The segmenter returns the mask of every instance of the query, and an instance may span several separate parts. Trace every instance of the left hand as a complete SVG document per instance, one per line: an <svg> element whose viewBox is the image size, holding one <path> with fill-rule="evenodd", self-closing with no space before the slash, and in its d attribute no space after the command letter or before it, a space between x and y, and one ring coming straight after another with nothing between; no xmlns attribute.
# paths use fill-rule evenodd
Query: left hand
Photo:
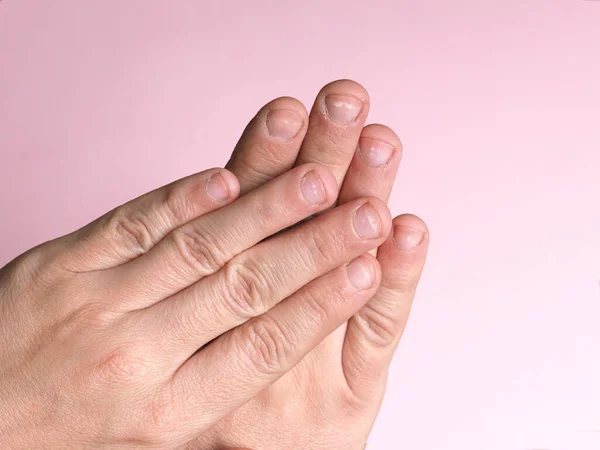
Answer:
<svg viewBox="0 0 600 450"><path fill-rule="evenodd" d="M378 251L377 258L382 270L381 286L373 298L348 321L306 356L294 369L249 402L222 420L188 447L195 449L251 448L255 450L310 449L363 449L383 398L389 365L404 329L425 260L429 239L428 227L414 215L400 215L393 220L392 233ZM309 118L303 105L293 98L279 98L265 105L248 125L227 166L240 180L242 195L297 165L309 162L321 163L332 171L341 187L339 204L364 196L375 196L387 202L401 158L401 142L393 131L383 125L370 125L363 128L369 109L368 93L354 81L342 80L326 85L318 94Z"/></svg>

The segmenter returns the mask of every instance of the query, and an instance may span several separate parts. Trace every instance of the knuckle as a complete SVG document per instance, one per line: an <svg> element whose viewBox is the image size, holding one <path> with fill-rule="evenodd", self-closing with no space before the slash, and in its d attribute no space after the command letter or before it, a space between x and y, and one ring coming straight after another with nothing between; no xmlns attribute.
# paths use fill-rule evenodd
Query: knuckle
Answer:
<svg viewBox="0 0 600 450"><path fill-rule="evenodd" d="M149 373L150 364L142 358L140 356L136 349L123 346L114 349L103 356L92 368L89 376L92 384L125 384L134 383L143 379Z"/></svg>
<svg viewBox="0 0 600 450"><path fill-rule="evenodd" d="M348 129L345 127L331 126L330 120L326 114L323 114L318 117L320 128L322 132L319 146L323 151L315 154L326 155L327 163L335 166L346 167L349 156L347 148L345 144L348 140ZM320 160L316 158L310 158L315 162L320 162Z"/></svg>
<svg viewBox="0 0 600 450"><path fill-rule="evenodd" d="M33 291L32 287L45 290L51 289L61 284L61 282L69 282L74 274L69 268L74 255L64 244L65 236L54 240L46 242L25 252L10 262L4 267L0 269L0 286L4 277L10 280L13 288L22 288L29 292Z"/></svg>
<svg viewBox="0 0 600 450"><path fill-rule="evenodd" d="M167 212L175 223L183 223L188 215L185 211L186 209L186 205L192 205L195 203L187 191L183 190L177 183L169 187L165 195L164 204Z"/></svg>
<svg viewBox="0 0 600 450"><path fill-rule="evenodd" d="M402 272L395 278L391 285L397 295L402 295L402 296L410 294L414 292L416 288L418 282L418 278L410 273Z"/></svg>
<svg viewBox="0 0 600 450"><path fill-rule="evenodd" d="M258 154L254 153L249 153L242 156L244 165L249 171L252 178L262 181L263 183L268 181L273 178L275 170L289 169L291 165L285 160L281 154L281 148L272 148L266 144L258 150Z"/></svg>
<svg viewBox="0 0 600 450"><path fill-rule="evenodd" d="M413 261L397 261L394 270L382 281L389 287L394 290L397 295L407 295L412 293L416 290L420 276L420 270L414 266Z"/></svg>
<svg viewBox="0 0 600 450"><path fill-rule="evenodd" d="M326 262L332 262L336 257L339 252L340 247L344 245L338 234L332 231L323 230L319 230L315 232L308 233L304 240L306 243L314 261Z"/></svg>
<svg viewBox="0 0 600 450"><path fill-rule="evenodd" d="M31 249L30 251L18 257L0 269L0 298L10 295L15 298L25 296L27 291L31 291L34 284L53 284L50 280L54 281L55 265L55 261L46 258L46 264L42 263L38 253ZM40 283L41 280L49 280L45 283Z"/></svg>
<svg viewBox="0 0 600 450"><path fill-rule="evenodd" d="M270 284L263 270L252 264L245 262L232 260L225 268L224 275L224 287L222 296L225 302L233 311L238 317L249 318L259 316L268 310L268 306L265 299L269 298L268 292Z"/></svg>
<svg viewBox="0 0 600 450"><path fill-rule="evenodd" d="M242 328L243 332L243 347L252 369L267 375L275 375L283 373L289 362L291 343L283 328L274 321L265 319L248 324Z"/></svg>
<svg viewBox="0 0 600 450"><path fill-rule="evenodd" d="M337 303L331 301L331 295L336 295L329 292L319 291L319 292L307 285L303 293L302 300L308 310L309 319L314 323L319 324L327 323L327 322L331 316L331 312L328 306Z"/></svg>
<svg viewBox="0 0 600 450"><path fill-rule="evenodd" d="M149 401L143 405L142 411L126 428L122 441L136 448L148 447L157 448L173 448L176 434L176 424L179 419L178 409L169 391L158 390Z"/></svg>
<svg viewBox="0 0 600 450"><path fill-rule="evenodd" d="M272 227L272 223L280 220L282 212L282 206L280 203L268 200L268 197L265 197L265 200L255 203L252 215L252 222L254 227L261 229L267 226Z"/></svg>
<svg viewBox="0 0 600 450"><path fill-rule="evenodd" d="M244 163L245 170L238 175L238 178L245 182L254 183L260 186L271 180L274 177L265 170L257 169L252 167L248 164Z"/></svg>
<svg viewBox="0 0 600 450"><path fill-rule="evenodd" d="M107 222L107 227L110 233L118 238L118 240L126 242L128 246L138 254L138 256L147 253L152 246L153 242L152 232L148 219L140 212L135 215L130 215L125 213L119 208L112 213Z"/></svg>
<svg viewBox="0 0 600 450"><path fill-rule="evenodd" d="M174 244L181 258L189 267L200 275L204 276L212 274L216 272L226 264L227 260L224 252L217 243L215 239L211 237L209 233L202 233L190 227L183 227L173 232L173 238Z"/></svg>
<svg viewBox="0 0 600 450"><path fill-rule="evenodd" d="M62 343L73 342L79 342L82 336L88 336L96 333L103 334L113 324L118 313L114 313L88 303L77 307L73 310L70 305L59 305L53 306L52 311L44 312L45 316L49 319L53 341ZM71 297L73 292L67 288L61 292L66 296Z"/></svg>
<svg viewBox="0 0 600 450"><path fill-rule="evenodd" d="M87 303L81 306L71 313L64 324L66 327L71 329L76 330L80 333L84 333L87 331L102 331L114 325L115 321L119 317L119 313L107 309L101 304L96 304L92 301L88 301Z"/></svg>
<svg viewBox="0 0 600 450"><path fill-rule="evenodd" d="M181 408L177 401L177 400L172 383L166 384L164 389L158 390L148 407L151 427L154 433L162 435L167 431L171 430L179 420Z"/></svg>
<svg viewBox="0 0 600 450"><path fill-rule="evenodd" d="M401 327L397 318L389 311L383 308L371 308L367 303L360 313L355 315L354 319L357 323L366 339L377 347L388 347L394 344L401 332Z"/></svg>

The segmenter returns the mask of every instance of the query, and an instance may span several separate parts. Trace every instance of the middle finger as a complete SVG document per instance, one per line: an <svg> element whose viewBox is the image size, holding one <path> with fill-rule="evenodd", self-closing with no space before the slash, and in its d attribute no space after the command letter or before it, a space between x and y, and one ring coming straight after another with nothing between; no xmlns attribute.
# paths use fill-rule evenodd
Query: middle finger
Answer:
<svg viewBox="0 0 600 450"><path fill-rule="evenodd" d="M342 185L345 175L357 147L358 140L367 117L370 103L367 91L359 84L350 80L339 80L330 83L323 87L316 98L310 113L308 129L297 159L296 165L312 162L321 164L330 169L338 182L338 186Z"/></svg>

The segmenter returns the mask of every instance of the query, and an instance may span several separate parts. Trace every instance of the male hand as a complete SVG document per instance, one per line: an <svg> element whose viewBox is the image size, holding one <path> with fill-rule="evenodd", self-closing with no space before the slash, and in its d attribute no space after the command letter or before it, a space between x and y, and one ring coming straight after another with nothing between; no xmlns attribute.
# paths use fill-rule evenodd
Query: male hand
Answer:
<svg viewBox="0 0 600 450"><path fill-rule="evenodd" d="M237 446L261 450L298 449L363 449L379 408L384 392L388 368L405 326L425 259L429 236L425 224L414 215L402 215L394 219L392 233L379 249L377 259L382 271L382 282L373 298L283 377L219 423L189 446L194 449L219 449ZM370 125L363 128L369 109L368 93L359 84L346 80L329 83L319 92L309 117L302 103L292 98L279 98L265 105L247 127L227 167L239 177L242 193L250 192L293 167L309 162L322 164L330 169L341 187L339 204L348 204L363 196L373 196L387 202L400 161L402 148L399 139L391 129L381 125ZM337 303L346 293L331 291L323 301Z"/></svg>
<svg viewBox="0 0 600 450"><path fill-rule="evenodd" d="M245 172L237 165L234 170L242 181L242 198L237 177L225 169L211 169L152 192L122 206L80 230L30 250L0 270L0 448L183 448L199 436L213 441L214 431L231 422L224 418L262 392L280 393L283 387L294 386L288 398L278 394L267 407L293 410L302 399L320 398L324 389L331 387L330 405L335 405L343 392L356 411L362 411L361 398L373 386L362 369L364 364L387 353L387 323L366 310L348 326L343 365L328 356L321 364L308 364L271 391L264 390L293 368L306 354L360 310L376 292L382 280L379 261L367 253L384 243L379 258L382 264L398 268L389 212L381 200L363 195L332 209L343 173L310 161L310 153L304 152L307 162L289 170L293 162L274 164L272 172ZM345 135L308 133L305 144L316 150L327 141L328 154L341 158L347 142ZM249 128L239 147L240 162L265 125L264 115ZM306 369L326 364L336 377L325 384L307 373ZM254 446L261 426L272 425L272 421L258 422L253 418L244 426L256 428L248 440ZM303 132L294 140L272 145L274 151L281 145L293 150ZM312 358L316 362L329 352L330 342ZM284 440L270 448L287 448L292 427ZM391 299L384 289L377 298L380 305ZM329 414L330 409L313 412L308 420ZM316 119L315 126L328 126L324 116ZM346 117L354 110L343 106L340 117ZM290 228L323 210L323 215ZM268 394L262 394L252 405L260 405ZM270 129L279 126L274 112ZM342 390L339 380L348 380Z"/></svg>

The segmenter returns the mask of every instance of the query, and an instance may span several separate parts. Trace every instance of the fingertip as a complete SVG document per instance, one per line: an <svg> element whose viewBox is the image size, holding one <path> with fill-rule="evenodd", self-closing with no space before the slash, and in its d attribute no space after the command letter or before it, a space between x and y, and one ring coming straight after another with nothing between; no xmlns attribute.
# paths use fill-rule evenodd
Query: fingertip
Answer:
<svg viewBox="0 0 600 450"><path fill-rule="evenodd" d="M240 190L240 185L236 176L228 170L219 168L210 174L206 182L206 193L213 201L220 202L225 202L234 200L239 196Z"/></svg>
<svg viewBox="0 0 600 450"><path fill-rule="evenodd" d="M429 230L425 222L417 216L412 214L403 214L393 219L392 226L392 239L395 245L399 250L406 251L414 251L427 244L429 237Z"/></svg>
<svg viewBox="0 0 600 450"><path fill-rule="evenodd" d="M366 253L354 259L348 266L349 270L351 265L355 263L359 263L366 269L364 270L369 270L372 277L370 285L363 289L377 289L381 283L382 275L381 265L380 264L376 257L369 253Z"/></svg>
<svg viewBox="0 0 600 450"><path fill-rule="evenodd" d="M364 104L367 105L370 103L370 99L367 89L356 81L349 79L339 79L330 82L323 86L318 95L324 97L331 94L348 94L354 96Z"/></svg>
<svg viewBox="0 0 600 450"><path fill-rule="evenodd" d="M357 151L362 160L369 166L375 168L387 168L392 161L394 166L398 165L402 157L402 144L399 138L393 130L385 125L377 124L372 124L364 127L358 142Z"/></svg>
<svg viewBox="0 0 600 450"><path fill-rule="evenodd" d="M331 123L337 126L347 127L351 127L364 124L365 119L368 114L370 100L366 89L359 84L351 80L336 80L324 86L318 94L316 102L318 114L328 118Z"/></svg>
<svg viewBox="0 0 600 450"><path fill-rule="evenodd" d="M308 163L301 166L300 167L302 178L306 177L307 174L312 173L317 177L320 182L324 192L324 196L323 201L319 202L320 204L329 206L335 202L338 196L339 188L336 178L330 169L318 163Z"/></svg>
<svg viewBox="0 0 600 450"><path fill-rule="evenodd" d="M289 97L280 97L265 105L262 111L264 127L268 136L276 141L286 142L291 141L300 136L303 136L308 126L308 114L305 107L299 100Z"/></svg>
<svg viewBox="0 0 600 450"><path fill-rule="evenodd" d="M227 169L220 169L221 175L224 179L228 189L232 198L236 198L240 192L240 184L238 179L235 174Z"/></svg>
<svg viewBox="0 0 600 450"><path fill-rule="evenodd" d="M303 104L299 101L290 97L280 97L269 102L258 111L246 127L231 156L226 166L236 174L240 182L240 195L244 194L274 178L286 172L292 168L298 156L299 149L308 129L308 114Z"/></svg>
<svg viewBox="0 0 600 450"><path fill-rule="evenodd" d="M385 239L389 234L392 227L392 216L388 206L385 202L380 199L376 197L366 197L366 202L370 204L374 208L378 214L380 219L382 236Z"/></svg>

